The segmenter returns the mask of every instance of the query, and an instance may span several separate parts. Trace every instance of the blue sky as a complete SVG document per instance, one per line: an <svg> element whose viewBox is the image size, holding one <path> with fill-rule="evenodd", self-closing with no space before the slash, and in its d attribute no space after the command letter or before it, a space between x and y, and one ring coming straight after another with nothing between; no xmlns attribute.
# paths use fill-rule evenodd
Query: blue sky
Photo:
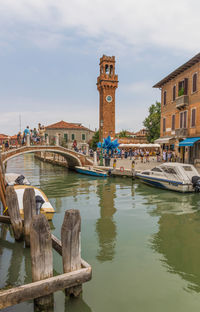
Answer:
<svg viewBox="0 0 200 312"><path fill-rule="evenodd" d="M46 125L62 120L70 122L80 122L92 129L98 128L99 96L96 87L96 80L99 73L99 59L103 54L116 56L116 73L119 77L119 86L116 92L116 130L126 129L135 131L139 130L151 104L160 99L160 91L152 88L155 83L199 52L200 22L199 15L200 3L196 0L170 0L166 1L152 0L125 0L121 1L107 0L46 0L0 0L0 133L15 134L19 129L19 117L21 113L22 129L27 125L34 127L39 122Z"/></svg>

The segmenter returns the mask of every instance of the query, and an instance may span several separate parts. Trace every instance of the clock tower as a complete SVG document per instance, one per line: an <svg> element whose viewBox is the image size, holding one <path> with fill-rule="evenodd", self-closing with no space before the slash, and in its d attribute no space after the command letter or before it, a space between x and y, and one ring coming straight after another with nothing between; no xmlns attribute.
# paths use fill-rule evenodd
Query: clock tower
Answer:
<svg viewBox="0 0 200 312"><path fill-rule="evenodd" d="M101 141L109 135L110 135L112 139L115 137L115 91L118 86L118 75L115 75L115 56L109 56L103 55L100 59L100 74L97 80L97 88L99 92L99 136Z"/></svg>

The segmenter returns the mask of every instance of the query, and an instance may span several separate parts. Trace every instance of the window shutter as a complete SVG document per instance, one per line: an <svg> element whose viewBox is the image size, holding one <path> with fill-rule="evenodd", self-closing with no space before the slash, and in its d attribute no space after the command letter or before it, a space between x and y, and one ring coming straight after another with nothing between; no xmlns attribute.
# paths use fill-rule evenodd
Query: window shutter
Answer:
<svg viewBox="0 0 200 312"><path fill-rule="evenodd" d="M187 124L187 111L184 111L184 123L183 127L186 128Z"/></svg>
<svg viewBox="0 0 200 312"><path fill-rule="evenodd" d="M196 92L197 88L197 76L196 72L193 76L193 92Z"/></svg>
<svg viewBox="0 0 200 312"><path fill-rule="evenodd" d="M166 130L165 118L163 118L163 132L167 131Z"/></svg>
<svg viewBox="0 0 200 312"><path fill-rule="evenodd" d="M175 101L176 97L176 86L174 86L173 89L173 101Z"/></svg>
<svg viewBox="0 0 200 312"><path fill-rule="evenodd" d="M195 117L196 113L196 111L194 108L192 111L192 119L191 126L194 127L195 127L195 121L196 117L195 119L196 115Z"/></svg>
<svg viewBox="0 0 200 312"><path fill-rule="evenodd" d="M184 95L187 95L188 93L188 78L185 78L184 81Z"/></svg>
<svg viewBox="0 0 200 312"><path fill-rule="evenodd" d="M183 128L183 113L181 111L180 116L180 128Z"/></svg>

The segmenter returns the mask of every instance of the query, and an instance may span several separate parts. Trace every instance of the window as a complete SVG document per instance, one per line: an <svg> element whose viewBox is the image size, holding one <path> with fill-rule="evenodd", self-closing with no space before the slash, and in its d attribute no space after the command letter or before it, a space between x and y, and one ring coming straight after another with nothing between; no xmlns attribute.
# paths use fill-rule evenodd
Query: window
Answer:
<svg viewBox="0 0 200 312"><path fill-rule="evenodd" d="M194 109L196 108L192 109L191 114L191 127L195 127L196 121L196 109Z"/></svg>
<svg viewBox="0 0 200 312"><path fill-rule="evenodd" d="M188 78L183 79L185 80L179 81L178 86L178 96L187 95L188 91Z"/></svg>
<svg viewBox="0 0 200 312"><path fill-rule="evenodd" d="M172 115L172 131L176 130L175 129L175 115Z"/></svg>
<svg viewBox="0 0 200 312"><path fill-rule="evenodd" d="M86 135L84 134L82 134L82 141L85 141L86 137Z"/></svg>
<svg viewBox="0 0 200 312"><path fill-rule="evenodd" d="M157 172L161 172L163 171L159 168L157 167L153 167L155 168L151 169L151 171Z"/></svg>
<svg viewBox="0 0 200 312"><path fill-rule="evenodd" d="M68 142L68 133L67 135L65 132L64 137L65 142Z"/></svg>
<svg viewBox="0 0 200 312"><path fill-rule="evenodd" d="M192 91L193 93L197 91L197 74L196 72L193 76L192 89Z"/></svg>
<svg viewBox="0 0 200 312"><path fill-rule="evenodd" d="M176 97L176 85L174 85L173 90L173 101L175 101Z"/></svg>
<svg viewBox="0 0 200 312"><path fill-rule="evenodd" d="M72 141L75 140L75 134L72 134L71 137Z"/></svg>
<svg viewBox="0 0 200 312"><path fill-rule="evenodd" d="M166 130L166 120L167 119L163 118L163 132L167 131Z"/></svg>
<svg viewBox="0 0 200 312"><path fill-rule="evenodd" d="M166 101L167 91L164 91L163 100L163 105L166 105Z"/></svg>
<svg viewBox="0 0 200 312"><path fill-rule="evenodd" d="M180 128L183 129L181 128L186 128L187 126L187 111L183 111L185 112L181 112L180 115Z"/></svg>

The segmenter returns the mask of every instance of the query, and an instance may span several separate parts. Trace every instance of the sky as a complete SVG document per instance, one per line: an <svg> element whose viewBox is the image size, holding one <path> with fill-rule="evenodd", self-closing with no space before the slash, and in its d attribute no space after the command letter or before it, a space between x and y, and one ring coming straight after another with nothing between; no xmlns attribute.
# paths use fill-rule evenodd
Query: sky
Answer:
<svg viewBox="0 0 200 312"><path fill-rule="evenodd" d="M143 120L148 114L148 109L150 105L160 100L160 90L152 88L154 84L199 52L200 30L200 2L196 0L125 0L121 1L105 0L0 0L0 133L5 133L11 135L17 133L20 128L20 117L22 130L28 125L33 128L39 123L47 125L63 120L70 122L79 122L92 129L98 128L99 96L96 86L97 77L99 73L99 59L103 54L116 57L116 73L119 79L119 85L116 91L116 131L124 130L137 131L143 127Z"/></svg>

